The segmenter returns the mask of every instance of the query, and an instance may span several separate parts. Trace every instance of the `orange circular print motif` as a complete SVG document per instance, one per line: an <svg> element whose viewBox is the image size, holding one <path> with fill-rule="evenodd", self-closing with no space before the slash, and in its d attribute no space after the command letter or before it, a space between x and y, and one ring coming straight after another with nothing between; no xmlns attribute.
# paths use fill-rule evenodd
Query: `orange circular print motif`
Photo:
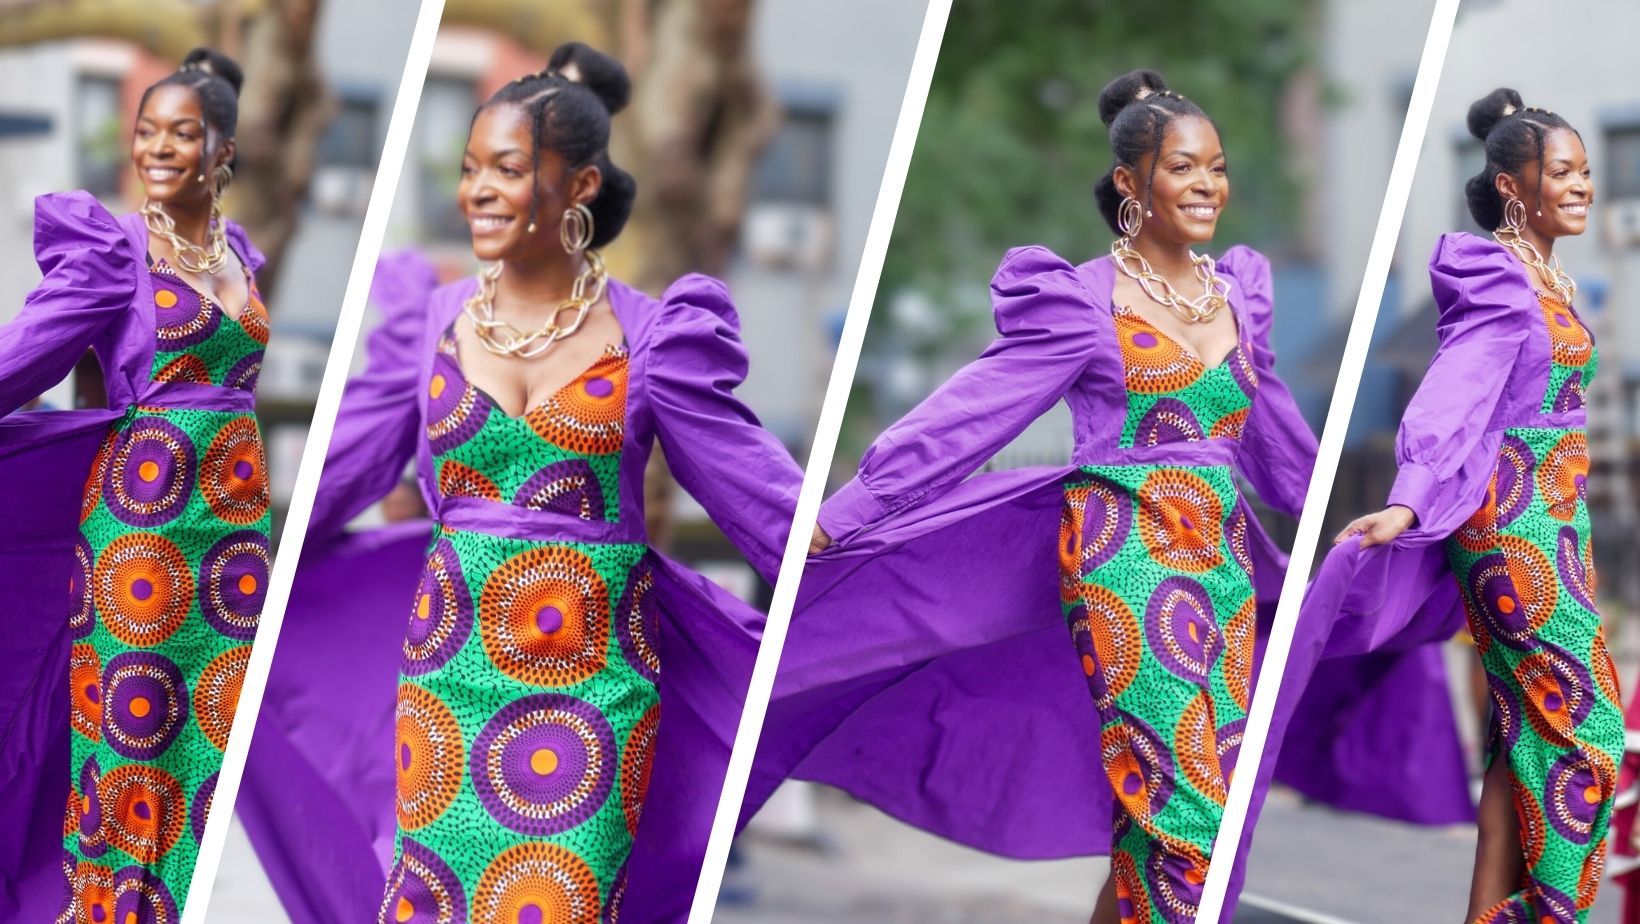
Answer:
<svg viewBox="0 0 1640 924"><path fill-rule="evenodd" d="M270 502L265 459L257 425L253 417L239 417L225 425L213 440L204 457L200 477L201 489L210 508L217 517L231 524L245 526L254 524L267 514Z"/></svg>
<svg viewBox="0 0 1640 924"><path fill-rule="evenodd" d="M1103 709L1113 707L1116 698L1126 691L1138 674L1143 654L1142 630L1134 613L1116 592L1098 584L1080 584L1080 603L1072 609L1068 620L1081 664L1097 706Z"/></svg>
<svg viewBox="0 0 1640 924"><path fill-rule="evenodd" d="M120 641L135 647L151 647L170 637L188 616L194 594L194 577L186 559L174 543L160 535L132 532L117 537L97 555L93 579L95 600L102 624Z"/></svg>
<svg viewBox="0 0 1640 924"><path fill-rule="evenodd" d="M239 323L248 335L259 344L266 346L270 339L271 330L269 316L253 283L248 302L239 318Z"/></svg>
<svg viewBox="0 0 1640 924"><path fill-rule="evenodd" d="M444 498L469 497L493 501L501 500L501 492L494 482L476 469L454 459L445 459L439 467L439 492Z"/></svg>
<svg viewBox="0 0 1640 924"><path fill-rule="evenodd" d="M1163 334L1131 308L1119 305L1113 313L1116 331L1124 362L1126 383L1128 390L1145 394L1161 394L1179 391L1196 381L1203 372L1202 364L1173 340Z"/></svg>
<svg viewBox="0 0 1640 924"><path fill-rule="evenodd" d="M170 851L180 838L187 820L188 811L181 787L173 776L158 767L145 764L129 764L108 770L97 785L108 823L107 841L141 863L150 864Z"/></svg>
<svg viewBox="0 0 1640 924"><path fill-rule="evenodd" d="M240 692L252 650L249 645L227 650L216 657L206 666L193 690L193 702L195 718L206 738L218 750L225 749L234 718Z"/></svg>
<svg viewBox="0 0 1640 924"><path fill-rule="evenodd" d="M658 704L648 709L629 734L621 758L620 788L623 811L629 835L636 835L643 805L650 783L655 743L659 728L660 708Z"/></svg>
<svg viewBox="0 0 1640 924"><path fill-rule="evenodd" d="M610 610L607 586L586 554L563 546L546 546L524 551L507 560L492 573L479 597L480 623L484 649L495 666L510 677L533 685L561 687L584 681L604 668L607 660Z"/></svg>
<svg viewBox="0 0 1640 924"><path fill-rule="evenodd" d="M1588 332L1568 307L1546 293L1538 293L1538 300L1549 331L1553 362L1560 365L1578 368L1583 367L1591 358L1593 344Z"/></svg>
<svg viewBox="0 0 1640 924"><path fill-rule="evenodd" d="M625 408L628 383L628 356L623 348L611 346L597 362L541 405L527 413L526 422L542 439L572 452L593 455L613 453L620 450L624 436Z"/></svg>
<svg viewBox="0 0 1640 924"><path fill-rule="evenodd" d="M524 842L508 848L495 858L483 872L474 891L472 909L474 924L513 924L528 921L595 924L600 915L600 889L597 877L583 859L565 847L543 842Z"/></svg>
<svg viewBox="0 0 1640 924"><path fill-rule="evenodd" d="M168 383L212 384L209 371L202 359L192 353L184 353L164 365L154 376L154 381Z"/></svg>
<svg viewBox="0 0 1640 924"><path fill-rule="evenodd" d="M407 830L419 829L439 818L455 799L461 785L465 762L465 743L454 715L436 695L414 684L400 684L396 709L395 760L397 786L397 814L400 825Z"/></svg>
<svg viewBox="0 0 1640 924"><path fill-rule="evenodd" d="M101 741L102 703L101 685L102 679L102 663L95 648L90 644L83 643L72 646L69 660L71 692L71 726L74 731L93 742Z"/></svg>
<svg viewBox="0 0 1640 924"><path fill-rule="evenodd" d="M1203 478L1181 469L1159 468L1148 475L1139 490L1139 522L1141 535L1153 559L1162 566L1199 574L1216 567L1224 561L1220 547L1224 518L1222 502L1212 486Z"/></svg>
<svg viewBox="0 0 1640 924"><path fill-rule="evenodd" d="M1587 442L1582 432L1575 431L1565 435L1544 456L1536 475L1539 494L1548 505L1549 515L1559 520L1570 522L1574 518L1578 505L1586 498L1586 481L1589 469Z"/></svg>

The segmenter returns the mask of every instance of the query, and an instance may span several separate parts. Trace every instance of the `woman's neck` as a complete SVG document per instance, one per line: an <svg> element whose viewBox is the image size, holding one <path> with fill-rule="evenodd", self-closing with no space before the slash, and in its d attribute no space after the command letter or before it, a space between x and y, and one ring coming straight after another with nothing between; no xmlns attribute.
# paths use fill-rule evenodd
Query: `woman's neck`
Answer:
<svg viewBox="0 0 1640 924"><path fill-rule="evenodd" d="M184 202L165 202L160 206L172 220L177 235L190 242L200 246L206 246L211 214L210 200L207 198L198 203Z"/></svg>
<svg viewBox="0 0 1640 924"><path fill-rule="evenodd" d="M1167 278L1172 279L1191 275L1195 271L1189 244L1141 237L1133 241L1133 246L1148 263L1154 271Z"/></svg>
<svg viewBox="0 0 1640 924"><path fill-rule="evenodd" d="M1522 239L1534 246L1541 255L1546 258L1552 254L1555 239L1538 231L1528 224L1519 232Z"/></svg>
<svg viewBox="0 0 1640 924"><path fill-rule="evenodd" d="M546 314L555 310L557 305L572 294L576 277L584 270L585 262L579 255L532 260L506 260L502 272L497 282L497 301L509 304L517 314L529 316Z"/></svg>

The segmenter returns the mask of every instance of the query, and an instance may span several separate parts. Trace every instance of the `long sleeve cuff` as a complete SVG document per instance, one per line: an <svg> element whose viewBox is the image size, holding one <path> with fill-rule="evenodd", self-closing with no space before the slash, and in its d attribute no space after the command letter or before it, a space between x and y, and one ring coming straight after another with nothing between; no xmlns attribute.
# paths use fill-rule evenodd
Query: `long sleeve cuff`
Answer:
<svg viewBox="0 0 1640 924"><path fill-rule="evenodd" d="M834 542L838 542L885 516L887 510L857 476L847 483L821 505L817 521L819 526Z"/></svg>
<svg viewBox="0 0 1640 924"><path fill-rule="evenodd" d="M1401 465L1387 501L1387 505L1400 505L1410 508L1421 524L1426 520L1430 502L1438 489L1440 482L1433 470L1422 464L1409 462Z"/></svg>

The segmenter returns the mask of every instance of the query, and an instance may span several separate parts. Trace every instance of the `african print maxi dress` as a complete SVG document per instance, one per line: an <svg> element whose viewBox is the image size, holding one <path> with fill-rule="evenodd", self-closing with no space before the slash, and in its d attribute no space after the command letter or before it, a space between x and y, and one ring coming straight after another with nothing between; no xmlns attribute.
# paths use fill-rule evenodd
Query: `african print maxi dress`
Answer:
<svg viewBox="0 0 1640 924"><path fill-rule="evenodd" d="M1617 679L1594 598L1595 583L1585 485L1589 464L1584 427L1567 422L1546 421L1506 428L1484 504L1446 543L1452 570L1465 593L1471 633L1484 666L1493 705L1488 760L1507 760L1527 874L1520 891L1486 912L1479 922L1586 920L1603 873L1608 828L1625 737ZM1593 340L1573 307L1538 291L1535 306L1550 343L1550 368L1540 410L1543 415L1562 415L1584 408L1584 391L1599 362Z"/></svg>
<svg viewBox="0 0 1640 924"><path fill-rule="evenodd" d="M380 915L380 921L597 921L618 903L623 867L642 809L659 715L654 613L644 603L652 580L640 564L647 549L643 543L545 542L444 526L436 533L406 634L396 722L397 815L396 860ZM625 423L628 359L625 347L608 346L602 358L522 417L511 417L461 375L453 327L439 339L428 395L432 412L426 428L442 498L507 504L587 522L618 522L618 473Z"/></svg>
<svg viewBox="0 0 1640 924"><path fill-rule="evenodd" d="M1109 853L1126 920L1189 922L1194 914L1241 739L1259 608L1273 603L1285 563L1237 488L1244 479L1274 508L1296 515L1309 481L1316 441L1275 370L1270 341L1274 301L1267 260L1245 247L1231 248L1219 262L1239 332L1237 349L1210 368L1111 297L1116 271L1108 257L1073 266L1041 247L1011 250L991 282L999 339L872 443L856 476L822 506L819 519L835 546L809 559L748 792L748 815L788 776L834 784L921 828L981 849L1024 860ZM970 474L1061 399L1070 406L1074 443L1071 466ZM998 748L999 736L1032 748Z"/></svg>

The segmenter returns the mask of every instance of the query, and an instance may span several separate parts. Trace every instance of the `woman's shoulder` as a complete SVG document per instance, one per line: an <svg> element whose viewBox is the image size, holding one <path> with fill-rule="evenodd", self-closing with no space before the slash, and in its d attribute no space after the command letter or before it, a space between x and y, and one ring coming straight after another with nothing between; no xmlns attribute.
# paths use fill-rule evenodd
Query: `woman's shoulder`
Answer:
<svg viewBox="0 0 1640 924"><path fill-rule="evenodd" d="M1465 231L1452 231L1441 234L1437 240L1430 259L1431 270L1461 270L1471 268L1502 269L1511 267L1515 262L1511 252L1491 236L1484 237Z"/></svg>
<svg viewBox="0 0 1640 924"><path fill-rule="evenodd" d="M1267 282L1271 271L1268 257L1250 245L1236 244L1225 250L1215 262L1216 271L1241 283L1245 286Z"/></svg>

